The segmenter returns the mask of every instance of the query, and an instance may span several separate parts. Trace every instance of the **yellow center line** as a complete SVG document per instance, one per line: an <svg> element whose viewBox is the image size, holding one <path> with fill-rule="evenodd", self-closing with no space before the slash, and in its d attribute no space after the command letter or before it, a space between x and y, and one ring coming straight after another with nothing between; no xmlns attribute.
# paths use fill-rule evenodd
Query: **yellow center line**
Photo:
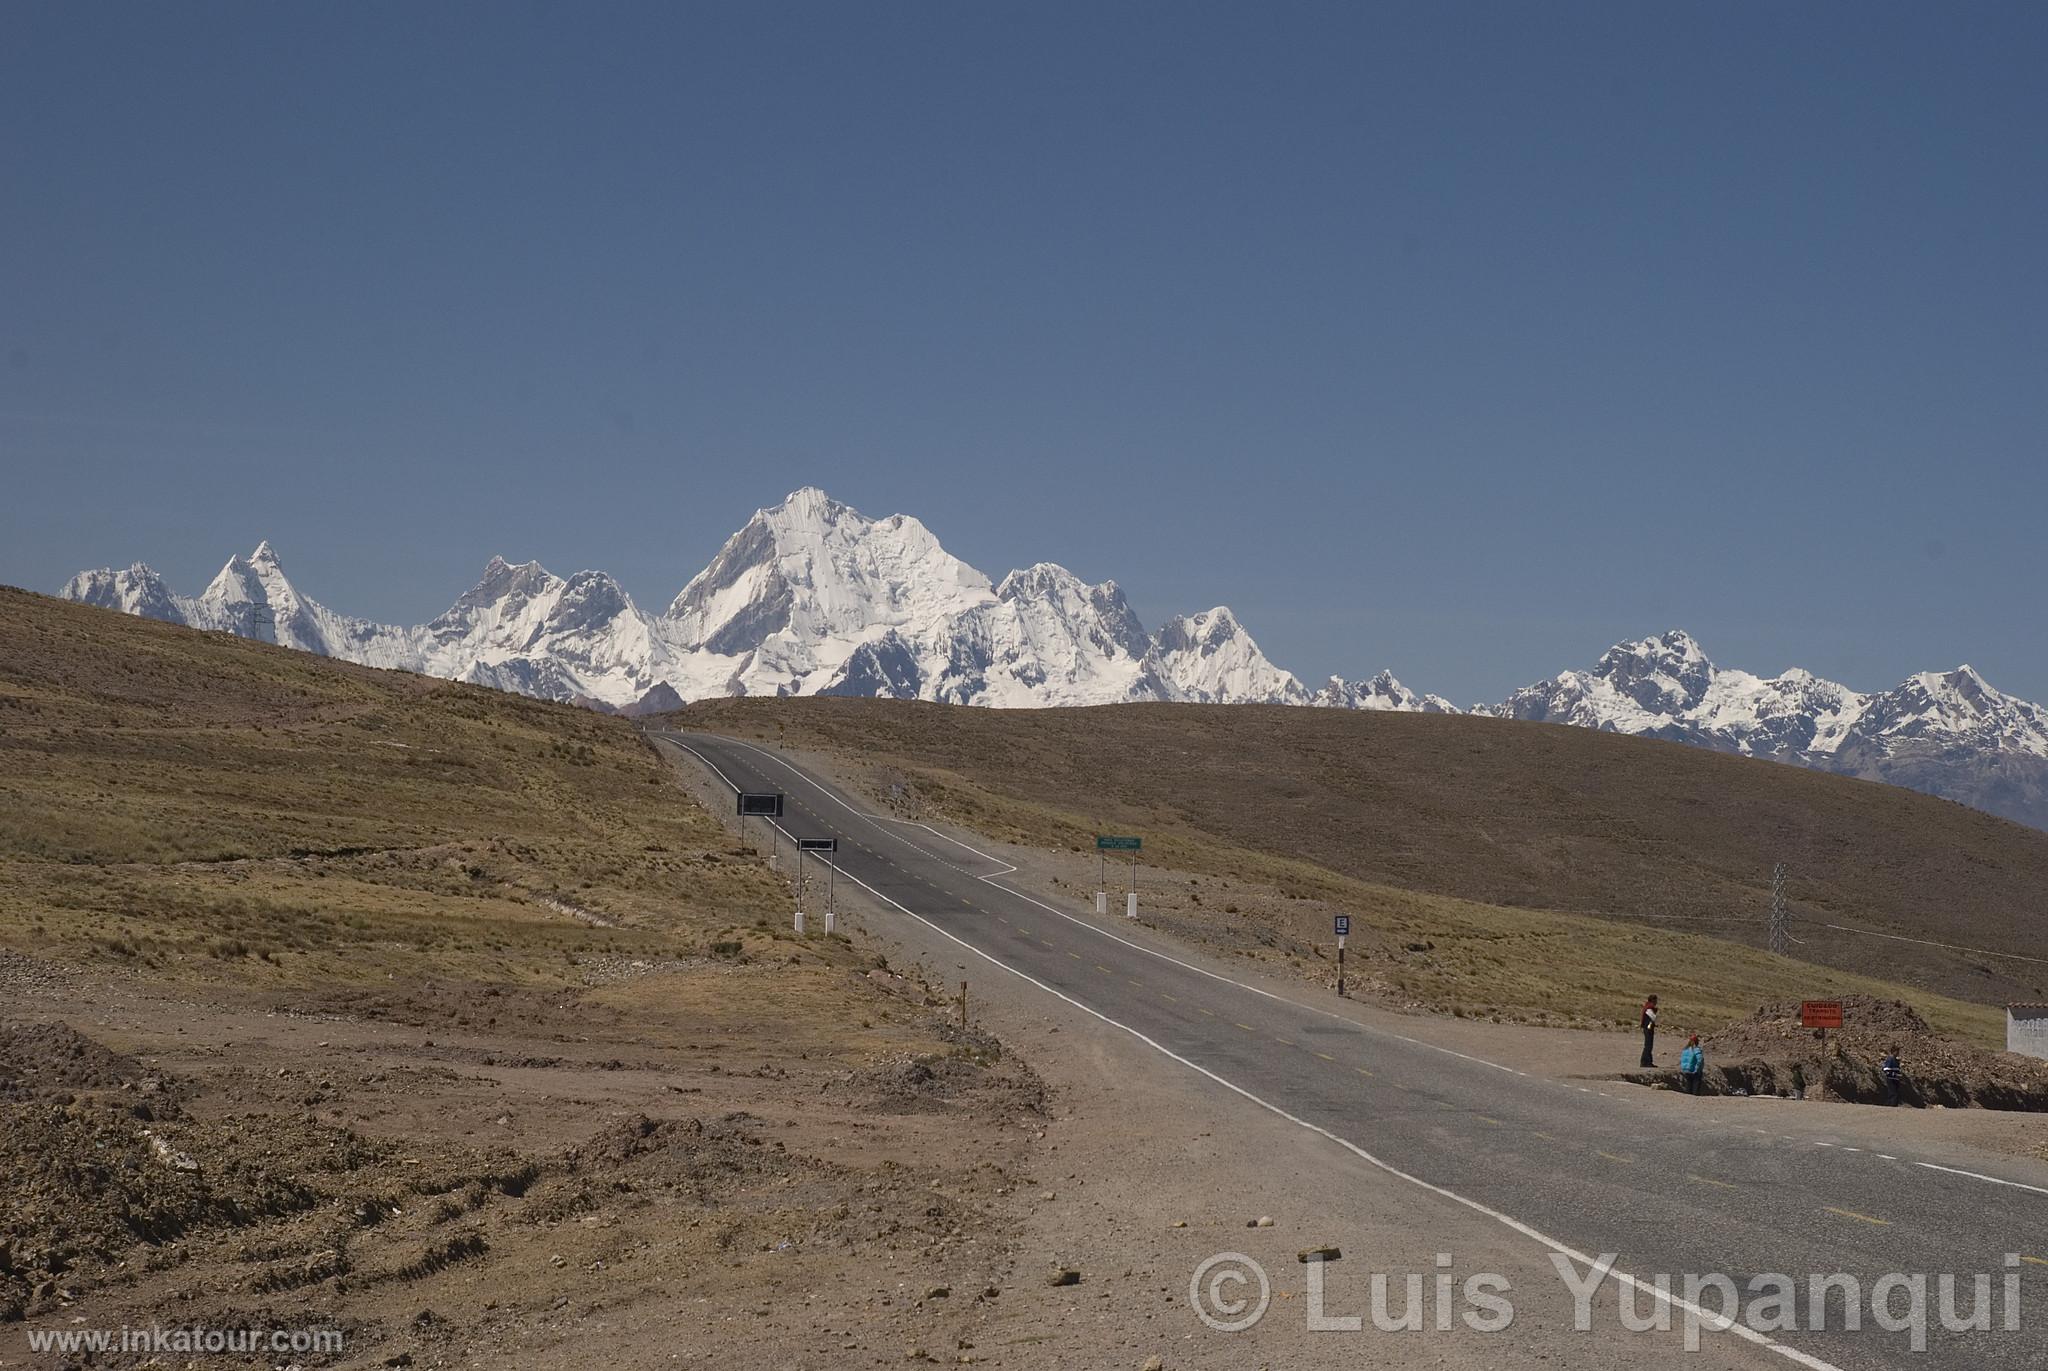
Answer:
<svg viewBox="0 0 2048 1371"><path fill-rule="evenodd" d="M1540 1131L1534 1131L1531 1135L1537 1138L1555 1143L1559 1140L1548 1133Z"/></svg>
<svg viewBox="0 0 2048 1371"><path fill-rule="evenodd" d="M1823 1207L1824 1211L1864 1223L1876 1226L1889 1226L1889 1221L1856 1212L1834 1207Z"/></svg>
<svg viewBox="0 0 2048 1371"><path fill-rule="evenodd" d="M1373 1077L1374 1073L1363 1067L1356 1067L1355 1070L1360 1074L1369 1078Z"/></svg>
<svg viewBox="0 0 2048 1371"><path fill-rule="evenodd" d="M1143 987L1142 983L1136 979L1126 978L1129 985L1142 989Z"/></svg>
<svg viewBox="0 0 2048 1371"><path fill-rule="evenodd" d="M1336 1062L1335 1058L1329 1054L1321 1052L1314 1053L1319 1059L1330 1062Z"/></svg>
<svg viewBox="0 0 2048 1371"><path fill-rule="evenodd" d="M1735 1191L1739 1187L1724 1181L1717 1180L1696 1174L1688 1173L1688 1179L1697 1183Z"/></svg>
<svg viewBox="0 0 2048 1371"><path fill-rule="evenodd" d="M1198 1006L1198 1011L1209 1017L1217 1017L1216 1012L1207 1008Z"/></svg>
<svg viewBox="0 0 2048 1371"><path fill-rule="evenodd" d="M1292 1047L1297 1045L1289 1040L1282 1038L1276 1036L1273 1041L1282 1046Z"/></svg>
<svg viewBox="0 0 2048 1371"><path fill-rule="evenodd" d="M1081 960L1080 954L1069 951L1067 955L1074 960Z"/></svg>
<svg viewBox="0 0 2048 1371"><path fill-rule="evenodd" d="M1475 1114L1473 1117L1479 1121L1488 1125L1496 1127L1505 1127L1505 1124L1500 1120L1487 1116Z"/></svg>
<svg viewBox="0 0 2048 1371"><path fill-rule="evenodd" d="M998 921L1007 925L1008 921L1005 917L998 915Z"/></svg>
<svg viewBox="0 0 2048 1371"><path fill-rule="evenodd" d="M1596 1155L1615 1162L1623 1164L1633 1164L1633 1159L1621 1156L1604 1151L1600 1151L1596 1150Z"/></svg>
<svg viewBox="0 0 2048 1371"><path fill-rule="evenodd" d="M1094 964L1095 969L1104 974L1113 974L1108 967L1101 964Z"/></svg>
<svg viewBox="0 0 2048 1371"><path fill-rule="evenodd" d="M2044 1266L2048 1266L2048 1259L2022 1254L2020 1260L2026 1263Z"/></svg>
<svg viewBox="0 0 2048 1371"><path fill-rule="evenodd" d="M1257 1031L1250 1025L1239 1022L1234 1025L1247 1033Z"/></svg>
<svg viewBox="0 0 2048 1371"><path fill-rule="evenodd" d="M1160 992L1161 996L1168 1001L1178 1003L1178 998L1166 992Z"/></svg>

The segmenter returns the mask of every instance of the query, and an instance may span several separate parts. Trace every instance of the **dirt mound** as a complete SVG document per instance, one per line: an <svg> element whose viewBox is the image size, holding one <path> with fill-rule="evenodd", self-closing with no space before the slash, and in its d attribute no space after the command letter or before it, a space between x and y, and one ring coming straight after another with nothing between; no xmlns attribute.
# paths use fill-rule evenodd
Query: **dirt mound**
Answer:
<svg viewBox="0 0 2048 1371"><path fill-rule="evenodd" d="M1887 1096L1878 1064L1896 1047L1907 1075L1901 1096L1908 1105L2048 1112L2048 1064L2013 1054L1993 1052L1940 1037L1913 1008L1899 1001L1854 995L1843 999L1844 1027L1822 1033L1800 1025L1798 1002L1767 1003L1744 1019L1702 1037L1707 1059L1706 1087L1710 1092L1789 1095L1863 1103L1882 1103ZM1661 1073L1652 1079L1676 1084L1676 1073Z"/></svg>
<svg viewBox="0 0 2048 1371"><path fill-rule="evenodd" d="M1935 1032L1918 1011L1904 1002L1867 995L1850 995L1842 998L1844 1032L1874 1036L1925 1037ZM1747 1023L1773 1027L1798 1026L1802 1005L1801 1001L1781 1001L1762 1005L1748 1016Z"/></svg>
<svg viewBox="0 0 2048 1371"><path fill-rule="evenodd" d="M0 1081L11 1080L28 1087L115 1088L138 1085L152 1074L136 1059L114 1051L60 1023L0 1022Z"/></svg>
<svg viewBox="0 0 2048 1371"><path fill-rule="evenodd" d="M88 1283L91 1267L121 1258L137 1245L163 1245L204 1229L238 1229L314 1209L348 1188L346 1176L383 1158L391 1149L344 1130L267 1112L204 1123L184 1118L176 1103L177 1083L61 1024L0 1024L0 1156L0 1321L13 1320L72 1280Z"/></svg>
<svg viewBox="0 0 2048 1371"><path fill-rule="evenodd" d="M962 1107L997 1118L1044 1113L1045 1088L1035 1073L1018 1061L1004 1059L994 1040L970 1031L950 1029L946 1035L954 1044L949 1051L899 1055L852 1073L839 1090L869 1107L886 1113L924 1113Z"/></svg>

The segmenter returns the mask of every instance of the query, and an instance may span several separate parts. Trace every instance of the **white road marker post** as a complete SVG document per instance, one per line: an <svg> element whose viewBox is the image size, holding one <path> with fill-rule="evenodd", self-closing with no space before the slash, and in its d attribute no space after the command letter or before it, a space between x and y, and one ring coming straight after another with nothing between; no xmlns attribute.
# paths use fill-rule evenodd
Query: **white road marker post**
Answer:
<svg viewBox="0 0 2048 1371"><path fill-rule="evenodd" d="M1340 998L1345 996L1345 949L1350 929L1350 915L1339 914L1334 917L1334 923L1337 946L1337 970L1336 993Z"/></svg>

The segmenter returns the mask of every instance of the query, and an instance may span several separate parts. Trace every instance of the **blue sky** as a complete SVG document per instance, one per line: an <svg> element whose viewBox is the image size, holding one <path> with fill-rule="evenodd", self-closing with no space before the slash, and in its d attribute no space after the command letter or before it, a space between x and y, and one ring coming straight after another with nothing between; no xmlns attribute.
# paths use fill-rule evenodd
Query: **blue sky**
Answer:
<svg viewBox="0 0 2048 1371"><path fill-rule="evenodd" d="M812 482L870 513L912 512L988 573L1046 558L1124 585L1144 619L1229 602L1275 659L1306 677L1392 668L1411 684L1469 702L1592 658L1610 641L1684 625L1722 662L1770 671L1796 662L1865 689L1968 659L2009 691L2048 700L2048 323L2048 8L2035 5L455 5L6 4L0 22L0 580L50 590L76 568L145 559L192 592L232 553L270 537L300 589L344 611L412 623L445 608L493 553L615 572L642 603L659 607L753 509Z"/></svg>

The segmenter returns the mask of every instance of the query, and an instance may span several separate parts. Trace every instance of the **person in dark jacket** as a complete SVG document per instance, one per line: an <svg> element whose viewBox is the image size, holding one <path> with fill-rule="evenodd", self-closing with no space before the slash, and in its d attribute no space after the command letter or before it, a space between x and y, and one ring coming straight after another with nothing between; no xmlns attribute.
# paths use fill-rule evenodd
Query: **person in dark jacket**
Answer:
<svg viewBox="0 0 2048 1371"><path fill-rule="evenodd" d="M1658 1010L1658 997L1654 993L1647 997L1641 1011L1641 1026L1643 1034L1643 1048L1640 1066L1647 1069L1654 1067L1654 1044Z"/></svg>
<svg viewBox="0 0 2048 1371"><path fill-rule="evenodd" d="M1704 1053L1699 1036L1694 1034L1681 1054L1679 1067L1683 1089L1692 1096L1702 1094L1704 1063Z"/></svg>
<svg viewBox="0 0 2048 1371"><path fill-rule="evenodd" d="M1887 1055L1881 1062L1880 1069L1886 1092L1886 1106L1897 1107L1902 1101L1903 1068L1898 1053L1898 1047L1894 1045L1888 1049Z"/></svg>

